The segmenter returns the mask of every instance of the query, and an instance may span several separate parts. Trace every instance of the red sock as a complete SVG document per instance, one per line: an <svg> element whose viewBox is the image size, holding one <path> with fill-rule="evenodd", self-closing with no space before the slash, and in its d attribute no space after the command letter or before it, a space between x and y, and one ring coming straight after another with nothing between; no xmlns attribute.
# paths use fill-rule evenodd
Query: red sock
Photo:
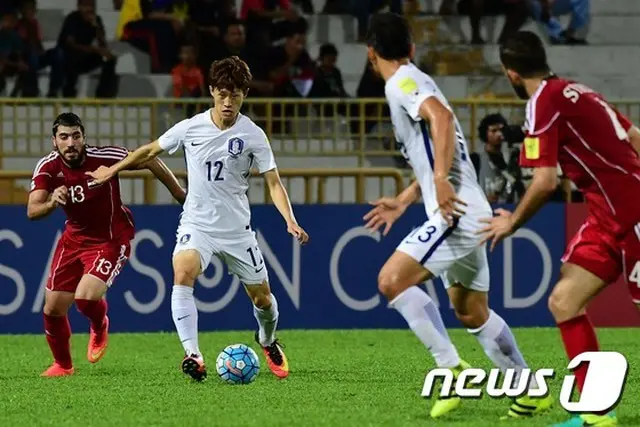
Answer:
<svg viewBox="0 0 640 427"><path fill-rule="evenodd" d="M68 318L67 316L51 316L44 314L44 323L46 339L56 362L65 369L69 369L72 367L72 363L70 351L70 342L71 330Z"/></svg>
<svg viewBox="0 0 640 427"><path fill-rule="evenodd" d="M75 301L78 311L90 320L91 324L91 328L95 331L100 331L103 327L108 305L104 299L95 300L77 299Z"/></svg>
<svg viewBox="0 0 640 427"><path fill-rule="evenodd" d="M569 360L584 352L595 351L599 351L599 346L594 327L586 314L568 320L557 325L560 330L565 349ZM577 381L578 390L581 392L585 381L588 368L588 363L583 363L573 372Z"/></svg>

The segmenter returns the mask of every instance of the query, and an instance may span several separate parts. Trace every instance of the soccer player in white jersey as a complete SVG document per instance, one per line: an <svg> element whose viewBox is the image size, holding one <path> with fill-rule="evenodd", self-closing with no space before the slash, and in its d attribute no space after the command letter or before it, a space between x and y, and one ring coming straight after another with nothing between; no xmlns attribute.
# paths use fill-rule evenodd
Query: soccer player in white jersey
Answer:
<svg viewBox="0 0 640 427"><path fill-rule="evenodd" d="M148 161L164 151L174 152L182 147L185 153L188 173L188 187L187 196L177 233L177 240L173 255L174 281L171 303L173 319L185 352L181 370L199 382L206 378L204 359L198 345L197 310L193 293L195 280L205 269L214 255L220 258L244 285L254 305L253 311L259 325L255 338L264 351L269 368L279 378L287 378L289 371L288 361L275 335L278 318L277 298L270 292L266 267L254 233L250 227L250 210L247 194L251 169L255 167L263 175L275 205L285 220L287 229L303 245L309 237L296 221L287 193L281 182L272 151L265 133L249 118L239 113L252 77L247 64L234 56L213 63L210 72L210 90L214 103L213 108L180 122L168 130L157 140L139 148L123 160L108 168L101 168L91 174L100 183L116 176L117 172Z"/></svg>
<svg viewBox="0 0 640 427"><path fill-rule="evenodd" d="M439 312L430 296L416 285L440 275L457 317L468 332L475 336L489 358L501 369L514 368L518 373L527 366L507 323L487 305L490 277L486 249L476 232L481 225L481 219L492 215L492 210L477 180L474 168L469 158L463 132L447 101L432 79L410 62L415 50L406 20L398 15L387 13L373 15L367 37L368 57L374 69L386 80L385 91L397 140L405 157L415 172L416 180L396 198L383 198L373 203L375 207L364 218L369 229L376 230L384 225L384 236L408 206L422 197L427 217L424 224L410 232L381 269L378 279L379 290L405 319L412 330L431 353L438 367L451 369L456 377L469 365L461 359L448 335ZM530 416L551 407L551 398L533 399L525 396L514 400L504 418ZM453 395L437 399L429 414L435 418L450 412L461 404L459 396Z"/></svg>

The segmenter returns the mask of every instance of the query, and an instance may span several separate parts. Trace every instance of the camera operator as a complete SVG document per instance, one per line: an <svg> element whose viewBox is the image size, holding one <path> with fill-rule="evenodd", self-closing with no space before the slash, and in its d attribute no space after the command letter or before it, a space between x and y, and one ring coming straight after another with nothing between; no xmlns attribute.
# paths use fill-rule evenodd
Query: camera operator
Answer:
<svg viewBox="0 0 640 427"><path fill-rule="evenodd" d="M484 142L485 152L481 157L480 168L480 180L488 199L492 203L516 203L525 192L522 173L518 163L520 146L524 139L522 128L516 125L509 125L506 119L498 113L488 115L482 119L478 129L479 137Z"/></svg>

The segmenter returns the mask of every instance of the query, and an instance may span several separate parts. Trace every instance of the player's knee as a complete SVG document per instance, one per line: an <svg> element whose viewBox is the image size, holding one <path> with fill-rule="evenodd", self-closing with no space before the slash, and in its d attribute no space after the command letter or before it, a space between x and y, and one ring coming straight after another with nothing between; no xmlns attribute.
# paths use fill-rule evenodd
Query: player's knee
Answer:
<svg viewBox="0 0 640 427"><path fill-rule="evenodd" d="M270 297L270 293L266 293L268 294L251 295L250 297L254 306L260 309L267 309L271 306L272 302Z"/></svg>
<svg viewBox="0 0 640 427"><path fill-rule="evenodd" d="M187 263L182 263L174 265L174 283L180 285L193 286L194 283L199 273L199 267L191 265Z"/></svg>
<svg viewBox="0 0 640 427"><path fill-rule="evenodd" d="M67 314L68 307L64 307L54 304L45 304L43 308L43 313L48 316L56 316L54 317L63 316Z"/></svg>
<svg viewBox="0 0 640 427"><path fill-rule="evenodd" d="M479 328L487 322L488 316L484 313L480 311L471 312L467 311L459 311L454 309L455 314L462 326L468 329L475 329Z"/></svg>
<svg viewBox="0 0 640 427"><path fill-rule="evenodd" d="M378 286L379 292L385 296L389 301L393 300L403 289L403 282L401 277L398 272L390 271L384 271L384 270L379 273L378 280Z"/></svg>
<svg viewBox="0 0 640 427"><path fill-rule="evenodd" d="M568 294L562 292L557 286L548 297L548 307L553 316L556 321L563 321L571 318L575 316L579 309L572 301Z"/></svg>

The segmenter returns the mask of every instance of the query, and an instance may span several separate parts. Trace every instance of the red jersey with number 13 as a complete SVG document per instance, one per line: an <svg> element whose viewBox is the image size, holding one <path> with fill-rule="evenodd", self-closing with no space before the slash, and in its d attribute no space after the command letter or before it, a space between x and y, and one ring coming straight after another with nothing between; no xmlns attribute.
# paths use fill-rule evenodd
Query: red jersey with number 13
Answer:
<svg viewBox="0 0 640 427"><path fill-rule="evenodd" d="M110 166L126 157L129 151L121 147L93 147L87 146L85 162L77 168L71 168L64 163L59 153L55 151L44 157L37 163L32 177L31 190L43 189L51 193L58 187L64 185L68 191L66 205L62 206L67 216L64 234L67 239L79 244L97 244L111 241L128 242L134 237L134 225L132 213L122 204L119 183L117 177L99 186L89 186L92 179L86 172L95 170L102 166Z"/></svg>
<svg viewBox="0 0 640 427"><path fill-rule="evenodd" d="M543 81L526 105L526 120L527 134L520 158L521 167L556 167L559 163L565 175L583 192L591 217L606 229L617 235L624 234L640 221L640 204L637 199L640 194L640 157L628 140L628 132L633 124L612 106L599 94L581 84L555 77Z"/></svg>

